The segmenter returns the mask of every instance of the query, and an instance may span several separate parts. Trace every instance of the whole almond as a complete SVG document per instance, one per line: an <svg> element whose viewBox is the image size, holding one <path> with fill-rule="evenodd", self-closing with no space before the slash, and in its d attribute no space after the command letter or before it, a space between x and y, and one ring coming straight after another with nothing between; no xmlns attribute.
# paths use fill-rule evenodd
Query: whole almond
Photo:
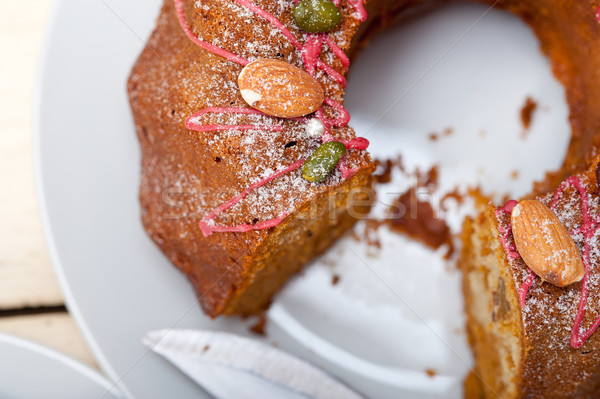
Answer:
<svg viewBox="0 0 600 399"><path fill-rule="evenodd" d="M324 92L322 86L317 80L301 69L283 61L272 59L261 59L250 63L243 68L238 78L238 83L242 97L250 106L267 114L278 117L289 118L303 116L316 111L322 104L324 100Z"/></svg>
<svg viewBox="0 0 600 399"><path fill-rule="evenodd" d="M529 268L543 280L559 287L564 287L581 280L586 272L578 249L565 227L551 210L542 203L536 200L522 200L513 210L511 216L512 230L518 252Z"/></svg>

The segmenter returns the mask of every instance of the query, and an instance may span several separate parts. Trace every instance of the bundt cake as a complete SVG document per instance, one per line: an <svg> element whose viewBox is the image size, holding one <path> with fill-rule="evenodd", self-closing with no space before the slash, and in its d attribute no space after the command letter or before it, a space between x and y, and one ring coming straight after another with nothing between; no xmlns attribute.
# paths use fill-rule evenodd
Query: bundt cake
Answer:
<svg viewBox="0 0 600 399"><path fill-rule="evenodd" d="M409 12L444 2L429 0L165 0L155 30L128 78L128 91L142 153L140 197L143 225L152 239L194 285L202 308L209 316L254 314L267 308L272 297L291 276L324 251L357 221L372 200L369 189L375 167L367 151L368 141L357 136L348 125L350 116L343 106L346 73L353 55L373 33ZM487 397L595 397L600 391L600 363L596 359L600 340L594 332L600 310L600 290L596 235L600 201L594 165L600 138L600 49L599 0L481 0L486 4L508 10L524 19L535 31L558 79L565 85L573 134L564 166L537 185L530 204L511 202L498 209L482 204L479 217L466 220L461 261L470 337L477 363L467 383L467 395ZM563 229L561 238L574 240L568 252L548 242L549 266L533 266L524 253L539 245L541 234L532 242L522 238L513 227L523 225L532 208ZM560 288L548 282L565 283L564 275L553 269L565 255L579 251L584 254L578 280Z"/></svg>

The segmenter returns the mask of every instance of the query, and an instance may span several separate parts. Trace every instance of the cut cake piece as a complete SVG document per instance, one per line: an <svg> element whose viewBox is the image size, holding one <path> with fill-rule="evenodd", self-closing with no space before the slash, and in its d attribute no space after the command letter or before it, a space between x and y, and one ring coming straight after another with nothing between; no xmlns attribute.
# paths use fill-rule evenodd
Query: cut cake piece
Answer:
<svg viewBox="0 0 600 399"><path fill-rule="evenodd" d="M517 201L510 201L503 207L497 208L480 199L480 212L478 217L466 219L463 235L464 246L459 263L463 273L463 283L469 340L474 352L476 363L475 373L467 379L467 392L473 392L473 386L478 384L484 398L597 398L600 394L600 334L593 334L600 320L600 223L600 197L595 164L587 170L567 178L555 192L535 197L552 210L569 232L582 257L587 272L581 281L561 288L544 281L529 269L518 252L511 229L511 211ZM564 256L557 250L556 257Z"/></svg>

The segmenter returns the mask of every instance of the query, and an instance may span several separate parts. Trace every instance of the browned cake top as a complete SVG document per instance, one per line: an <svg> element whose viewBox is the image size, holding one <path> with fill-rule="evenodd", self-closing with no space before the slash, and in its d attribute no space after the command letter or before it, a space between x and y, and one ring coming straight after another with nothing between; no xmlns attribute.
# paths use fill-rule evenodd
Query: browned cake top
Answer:
<svg viewBox="0 0 600 399"><path fill-rule="evenodd" d="M244 63L260 59L280 59L307 70L304 48L315 36L301 32L290 17L294 2L286 1L253 2L242 0L218 0L180 1L166 2L166 7L176 9L171 13L162 15L157 24L157 32L177 30L177 42L164 43L164 37L153 35L148 47L159 49L162 61L153 72L165 76L177 69L177 79L167 76L153 78L152 96L164 99L166 111L189 139L187 145L197 149L198 167L212 172L202 173L204 182L194 178L197 173L188 173L195 166L182 164L181 151L170 149L163 152L172 159L160 159L162 165L171 165L173 171L182 171L175 180L170 174L168 183L175 194L194 198L192 209L182 210L183 215L206 216L235 196L258 184L258 189L249 190L248 195L207 222L208 227L216 226L253 225L289 214L321 193L338 186L353 171L369 166L369 156L362 151L351 148L342 163L323 183L315 184L303 179L297 169L282 174L264 185L260 183L311 155L324 140L307 132L307 118L284 119L262 114L250 114L238 112L249 107L241 97L237 79ZM323 120L336 120L343 114L343 94L345 66L341 54L349 50L350 40L361 18L358 6L339 5L344 18L338 27L322 37L323 43L315 54L318 66L311 72L324 88L326 101L321 110ZM337 140L351 140L355 133L344 123L328 125L330 135ZM135 70L130 81L135 84L139 80ZM212 176L219 176L220 182L205 181ZM149 168L159 159L146 159ZM214 173L213 168L221 169L226 173ZM174 52L164 49L170 44Z"/></svg>

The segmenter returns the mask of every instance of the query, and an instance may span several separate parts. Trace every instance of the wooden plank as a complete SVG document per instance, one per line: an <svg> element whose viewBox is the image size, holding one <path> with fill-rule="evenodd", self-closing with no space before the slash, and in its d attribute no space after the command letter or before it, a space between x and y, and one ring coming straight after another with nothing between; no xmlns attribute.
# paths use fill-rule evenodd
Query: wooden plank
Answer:
<svg viewBox="0 0 600 399"><path fill-rule="evenodd" d="M93 368L97 368L97 365L93 357L72 318L66 313L51 313L49 314L26 316L4 317L0 318L0 331L23 338L27 339L48 347L65 354Z"/></svg>
<svg viewBox="0 0 600 399"><path fill-rule="evenodd" d="M32 0L25 2L0 2L0 52L3 60L0 64L0 125L2 132L0 136L0 186L2 190L0 198L0 309L61 304L63 300L51 266L41 226L34 186L31 134L32 104L43 34L53 1L49 0Z"/></svg>
<svg viewBox="0 0 600 399"><path fill-rule="evenodd" d="M17 309L25 307L51 306L62 305L63 299L50 262L41 226L34 185L32 146L32 105L42 41L53 0L30 0L25 2L15 1L0 2L0 52L2 59L0 67L0 185L3 189L0 193L0 309ZM66 312L36 315L0 318L0 331L26 338L64 353L87 364L95 367L94 359L71 317Z"/></svg>

